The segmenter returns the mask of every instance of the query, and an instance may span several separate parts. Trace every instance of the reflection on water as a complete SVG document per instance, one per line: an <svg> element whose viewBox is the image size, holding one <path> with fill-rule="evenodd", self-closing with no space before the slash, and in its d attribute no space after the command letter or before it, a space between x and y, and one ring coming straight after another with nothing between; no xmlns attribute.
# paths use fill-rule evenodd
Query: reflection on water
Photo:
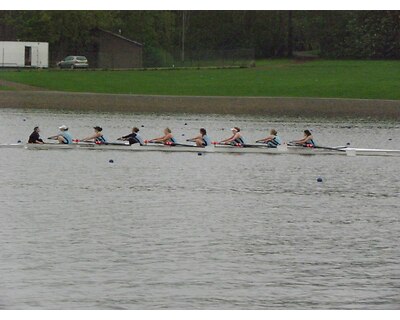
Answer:
<svg viewBox="0 0 400 320"><path fill-rule="evenodd" d="M325 156L197 154L119 152L114 151L60 150L47 151L0 149L0 172L2 179L0 190L0 278L0 308L11 309L162 309L312 309L331 308L396 309L400 307L399 250L398 239L399 232L400 167L398 158ZM68 124L77 138L92 132L93 125L101 125L110 140L129 132L133 125L141 126L142 135L147 138L159 135L165 126L171 127L179 140L195 135L201 126L206 127L214 141L225 137L233 125L239 126L250 141L263 136L274 126L286 140L301 136L303 128L311 128L320 144L341 145L347 142L362 147L400 148L400 127L394 123L306 121L307 120L224 116L112 114L45 112L0 109L0 142L7 143L26 138L35 125L41 125L43 137L52 135L60 124ZM315 181L318 176L324 177L322 184Z"/></svg>

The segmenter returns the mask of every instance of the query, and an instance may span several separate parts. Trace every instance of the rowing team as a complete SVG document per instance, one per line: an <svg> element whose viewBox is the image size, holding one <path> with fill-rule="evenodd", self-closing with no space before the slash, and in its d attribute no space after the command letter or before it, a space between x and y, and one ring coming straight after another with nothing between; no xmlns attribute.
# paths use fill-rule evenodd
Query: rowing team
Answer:
<svg viewBox="0 0 400 320"><path fill-rule="evenodd" d="M59 127L60 132L58 134L48 138L49 139L57 140L60 144L71 144L74 142L92 142L100 144L106 144L108 143L102 132L102 128L98 126L93 127L94 133L82 139L73 140L68 127L63 125ZM144 141L140 135L138 127L133 127L132 132L117 139L117 140L128 141L130 145L138 143L138 144L142 145L148 142L152 143L179 144L172 133L171 129L167 128L164 129L164 135L160 137ZM231 128L232 134L230 137L217 143L217 144L238 145L238 146L247 144L246 143L239 127L235 127ZM256 143L263 143L271 148L275 148L283 143L275 129L270 129L270 135L265 138L256 141ZM206 129L201 128L198 136L185 140L189 142L195 142L197 146L202 147L210 146L212 143L207 134ZM309 130L304 130L304 138L290 142L291 144L307 146L308 147L315 147L314 138ZM36 126L29 138L28 143L44 143L40 136L40 128Z"/></svg>

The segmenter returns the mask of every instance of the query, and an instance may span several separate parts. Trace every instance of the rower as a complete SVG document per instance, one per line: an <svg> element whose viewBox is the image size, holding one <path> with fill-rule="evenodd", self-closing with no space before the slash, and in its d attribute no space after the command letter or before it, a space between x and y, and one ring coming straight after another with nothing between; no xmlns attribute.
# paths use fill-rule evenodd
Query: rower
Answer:
<svg viewBox="0 0 400 320"><path fill-rule="evenodd" d="M315 144L314 139L310 131L311 130L304 130L304 136L302 139L293 141L291 142L297 144L297 145L301 145L305 147L314 147L316 146L316 142Z"/></svg>
<svg viewBox="0 0 400 320"><path fill-rule="evenodd" d="M72 142L72 137L70 133L68 131L68 127L65 125L63 125L59 127L60 132L58 133L60 134L47 138L50 139L58 140L59 143L64 144L71 144Z"/></svg>
<svg viewBox="0 0 400 320"><path fill-rule="evenodd" d="M141 145L145 144L144 143L142 138L139 133L139 129L137 127L133 127L132 129L132 133L129 134L121 137L116 140L129 141L130 146L131 145L137 143L138 143Z"/></svg>
<svg viewBox="0 0 400 320"><path fill-rule="evenodd" d="M42 143L44 143L42 139L41 140L39 133L40 133L40 129L37 125L33 130L32 134L29 136L28 143L44 144Z"/></svg>
<svg viewBox="0 0 400 320"><path fill-rule="evenodd" d="M267 137L263 139L257 140L256 143L262 143L266 144L269 148L277 148L279 144L280 146L281 144L281 138L277 135L277 131L275 129L271 129L270 131L270 135Z"/></svg>
<svg viewBox="0 0 400 320"><path fill-rule="evenodd" d="M195 142L197 146L202 147L210 146L211 145L211 141L207 135L206 129L205 128L201 128L200 131L200 135L197 136L191 139L187 139L187 141Z"/></svg>
<svg viewBox="0 0 400 320"><path fill-rule="evenodd" d="M94 128L93 126L94 131L95 132L91 135L80 140L83 141L89 141L94 140L92 141L98 144L106 144L107 142L102 132L103 129L99 126L95 126Z"/></svg>
<svg viewBox="0 0 400 320"><path fill-rule="evenodd" d="M244 139L240 132L241 131L240 128L236 127L232 127L234 128L231 128L232 134L233 135L229 138L221 141L220 144L228 144L239 145L243 145L245 144Z"/></svg>
<svg viewBox="0 0 400 320"><path fill-rule="evenodd" d="M167 127L167 128L164 129L164 136L157 138L155 138L148 141L151 142L156 143L160 143L169 144L167 143L175 144L177 143L176 139L173 137L171 129Z"/></svg>

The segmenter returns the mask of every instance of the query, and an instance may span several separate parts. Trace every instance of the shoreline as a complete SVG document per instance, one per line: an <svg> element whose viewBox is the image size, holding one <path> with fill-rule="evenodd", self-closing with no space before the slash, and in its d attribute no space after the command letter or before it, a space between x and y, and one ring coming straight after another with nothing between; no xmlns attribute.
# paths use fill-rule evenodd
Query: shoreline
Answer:
<svg viewBox="0 0 400 320"><path fill-rule="evenodd" d="M0 91L0 108L20 108L78 110L86 111L119 112L157 113L238 114L244 114L280 116L289 116L343 118L366 118L400 120L400 100L351 99L335 98L302 98L280 97L243 97L221 96L175 96L153 95L122 94L86 93L51 91L26 90L10 91Z"/></svg>

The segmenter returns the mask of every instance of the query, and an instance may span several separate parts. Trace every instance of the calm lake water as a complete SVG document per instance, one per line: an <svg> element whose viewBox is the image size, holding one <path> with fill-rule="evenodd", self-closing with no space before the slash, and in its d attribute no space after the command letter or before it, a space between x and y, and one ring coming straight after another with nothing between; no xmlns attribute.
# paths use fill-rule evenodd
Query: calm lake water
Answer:
<svg viewBox="0 0 400 320"><path fill-rule="evenodd" d="M120 152L116 151L0 149L0 308L5 309L348 309L400 309L400 159L396 157L372 157L208 154L200 156L195 153ZM140 126L144 138L158 137L165 126L170 126L180 141L197 133L199 127L205 126L214 141L229 135L229 127L240 126L249 141L263 137L272 126L287 140L300 137L304 128L311 128L320 145L343 145L350 141L352 146L400 149L400 127L399 123L362 120L320 120L203 115L109 114L0 109L0 144L26 140L34 126L41 125L43 138L55 134L59 125L66 124L75 137L80 138L92 132L93 125L103 126L105 135L111 140L128 132L133 125ZM322 183L316 182L318 176L324 178Z"/></svg>

